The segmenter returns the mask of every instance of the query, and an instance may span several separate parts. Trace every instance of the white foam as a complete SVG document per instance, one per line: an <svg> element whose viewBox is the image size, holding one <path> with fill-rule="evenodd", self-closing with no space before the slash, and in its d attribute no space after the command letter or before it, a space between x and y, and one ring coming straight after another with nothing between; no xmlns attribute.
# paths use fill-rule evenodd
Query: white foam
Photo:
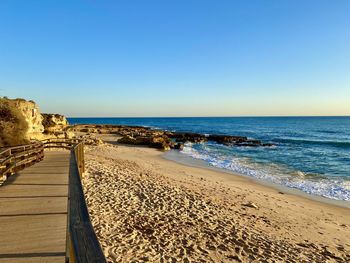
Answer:
<svg viewBox="0 0 350 263"><path fill-rule="evenodd" d="M316 180L310 180L305 178L305 173L301 171L292 171L275 164L261 164L255 163L248 159L240 158L235 158L213 153L210 153L210 149L204 147L205 152L201 152L195 149L191 143L186 143L183 150L181 152L184 154L193 158L202 160L215 167L229 170L238 173L289 187L298 189L310 194L317 195L333 199L348 201L350 200L350 181L348 180L325 178L319 178Z"/></svg>

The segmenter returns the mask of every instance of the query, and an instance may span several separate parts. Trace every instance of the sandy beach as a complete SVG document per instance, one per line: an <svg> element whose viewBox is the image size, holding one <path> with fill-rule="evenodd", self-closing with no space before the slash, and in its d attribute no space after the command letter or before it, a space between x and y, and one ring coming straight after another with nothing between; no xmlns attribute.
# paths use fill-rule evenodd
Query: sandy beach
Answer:
<svg viewBox="0 0 350 263"><path fill-rule="evenodd" d="M257 183L245 177L203 168L186 166L163 158L163 152L151 148L106 144L86 147L86 163L87 171L83 181L86 198L92 222L106 256L109 262L350 262L350 209L312 200Z"/></svg>

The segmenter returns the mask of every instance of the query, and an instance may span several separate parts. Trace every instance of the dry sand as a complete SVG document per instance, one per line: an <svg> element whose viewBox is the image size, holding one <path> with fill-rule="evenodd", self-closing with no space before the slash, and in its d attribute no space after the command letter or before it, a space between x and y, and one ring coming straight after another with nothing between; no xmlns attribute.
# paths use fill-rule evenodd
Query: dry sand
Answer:
<svg viewBox="0 0 350 263"><path fill-rule="evenodd" d="M300 196L280 192L273 188L261 185L244 177L206 169L182 165L162 158L162 152L153 149L140 147L118 146L105 144L100 146L91 146L86 148L86 160L87 172L83 181L91 218L105 254L109 262L350 262L350 209L335 206L307 199Z"/></svg>

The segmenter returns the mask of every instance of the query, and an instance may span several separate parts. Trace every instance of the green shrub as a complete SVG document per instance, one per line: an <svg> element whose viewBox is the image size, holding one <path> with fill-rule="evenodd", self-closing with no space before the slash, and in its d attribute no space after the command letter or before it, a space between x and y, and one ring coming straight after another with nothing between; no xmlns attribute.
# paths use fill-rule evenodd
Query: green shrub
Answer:
<svg viewBox="0 0 350 263"><path fill-rule="evenodd" d="M24 116L20 110L15 106L15 101L4 98L0 98L0 147L4 147L18 145L27 143L26 135L28 128L28 124Z"/></svg>

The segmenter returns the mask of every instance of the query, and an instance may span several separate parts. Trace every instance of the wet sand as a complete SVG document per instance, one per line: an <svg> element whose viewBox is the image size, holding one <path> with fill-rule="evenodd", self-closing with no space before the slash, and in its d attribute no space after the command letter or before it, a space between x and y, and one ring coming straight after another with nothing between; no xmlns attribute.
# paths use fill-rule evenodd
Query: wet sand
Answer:
<svg viewBox="0 0 350 263"><path fill-rule="evenodd" d="M86 196L92 221L106 256L109 262L331 262L350 262L350 209L316 201L263 185L241 176L204 168L187 166L163 158L162 152L150 148L105 144L98 146L89 146L86 150L86 160L87 172L83 181Z"/></svg>

